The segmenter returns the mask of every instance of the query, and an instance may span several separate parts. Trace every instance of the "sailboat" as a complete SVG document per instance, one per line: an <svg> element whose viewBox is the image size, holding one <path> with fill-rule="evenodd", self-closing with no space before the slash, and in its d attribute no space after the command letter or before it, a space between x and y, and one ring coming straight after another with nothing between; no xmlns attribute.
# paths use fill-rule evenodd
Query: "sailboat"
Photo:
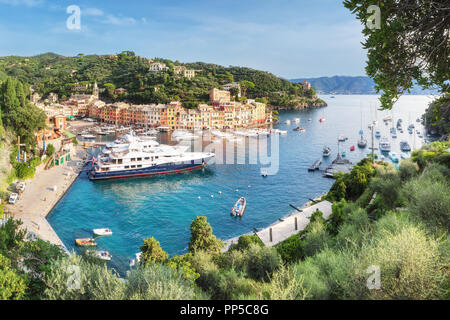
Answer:
<svg viewBox="0 0 450 320"><path fill-rule="evenodd" d="M364 137L363 135L362 124L362 112L361 105L360 103L361 115L361 130L359 132L360 138L358 140L357 144L359 148L365 148L367 145L367 141Z"/></svg>
<svg viewBox="0 0 450 320"><path fill-rule="evenodd" d="M367 141L364 137L363 134L363 130L361 130L359 131L360 137L358 140L358 144L357 142L359 148L365 148L367 145Z"/></svg>

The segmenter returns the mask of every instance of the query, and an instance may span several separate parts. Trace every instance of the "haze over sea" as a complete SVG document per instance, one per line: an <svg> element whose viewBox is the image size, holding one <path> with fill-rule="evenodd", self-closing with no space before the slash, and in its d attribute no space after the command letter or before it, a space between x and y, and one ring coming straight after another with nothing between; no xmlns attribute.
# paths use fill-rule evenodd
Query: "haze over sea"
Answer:
<svg viewBox="0 0 450 320"><path fill-rule="evenodd" d="M321 172L308 172L307 168L316 160L321 158L324 145L332 148L332 155L323 161L321 168L325 168L337 155L337 136L343 135L349 138L341 147L341 151L345 150L348 159L355 163L366 156L367 149L348 150L352 144L356 146L362 118L362 128L370 146L368 123L378 118L377 129L392 141L392 151L400 152L399 142L406 139L413 148L420 148L423 142L416 134L410 135L406 129L411 122L423 133L423 127L415 120L422 115L433 96L402 96L392 111L375 111L379 105L378 96L338 95L334 98L321 96L328 104L327 108L280 112L280 124L273 127L288 131L288 135L280 137L279 172L275 175L264 178L260 175L260 165L211 165L206 170L151 178L90 182L85 174L81 175L49 215L48 220L69 250L75 249L74 238L92 237L92 228L110 227L114 233L112 237L97 238L98 250L108 250L114 259L108 264L122 273L127 270L129 260L139 251L144 239L153 236L170 255L186 253L190 235L190 223L197 216L206 216L213 229L214 234L224 240L253 231L253 227L264 228L292 212L291 204L300 207L309 200L329 190L334 180L323 177ZM404 132L395 139L390 138L389 131L391 125L385 125L381 119L387 115L393 115L395 123L399 117L403 119ZM240 196L247 197L247 208L243 219L230 217L230 209ZM291 131L297 124L285 125L284 120L296 118L301 118L300 126L307 128L305 133ZM326 117L326 122L319 123L319 117ZM377 139L374 146L379 147Z"/></svg>

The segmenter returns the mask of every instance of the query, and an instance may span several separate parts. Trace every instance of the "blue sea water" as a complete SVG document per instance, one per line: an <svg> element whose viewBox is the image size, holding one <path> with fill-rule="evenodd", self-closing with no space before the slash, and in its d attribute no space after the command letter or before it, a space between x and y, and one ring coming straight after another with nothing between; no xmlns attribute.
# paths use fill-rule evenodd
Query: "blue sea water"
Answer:
<svg viewBox="0 0 450 320"><path fill-rule="evenodd" d="M190 223L197 216L206 216L213 229L214 234L223 240L250 232L255 228L263 228L293 211L289 204L300 207L311 198L318 196L329 190L334 180L324 178L320 172L308 172L307 168L316 160L322 158L322 150L325 145L332 148L332 155L323 161L321 168L325 168L337 155L337 137L342 134L350 139L341 145L341 151L346 151L346 157L355 163L366 156L367 149L349 150L350 146L356 145L361 126L370 145L368 123L378 118L377 129L381 130L382 136L389 137L389 126L383 123L382 118L389 114L394 116L394 121L403 118L404 134L398 134L398 139L391 139L393 151L399 152L399 141L406 140L418 149L423 143L416 135L409 135L406 129L410 122L422 131L421 125L415 121L424 111L432 97L426 96L403 96L392 111L376 111L378 104L377 96L337 96L333 98L327 96L321 97L328 103L328 107L303 111L280 112L280 124L273 127L288 131L288 136L280 136L279 169L277 174L263 178L260 173L261 165L212 165L203 170L160 177L91 182L84 173L75 182L47 218L50 223L69 250L78 250L74 245L74 238L91 237L93 228L110 227L114 233L111 237L97 238L98 249L108 250L114 259L108 264L122 273L128 268L128 260L138 252L144 238L155 237L170 255L186 253L190 235ZM247 208L243 218L230 217L230 209L241 196L247 197ZM306 132L300 133L292 130L297 124L285 125L284 120L296 118L301 118L300 126L306 128ZM320 117L326 117L326 122L319 123Z"/></svg>

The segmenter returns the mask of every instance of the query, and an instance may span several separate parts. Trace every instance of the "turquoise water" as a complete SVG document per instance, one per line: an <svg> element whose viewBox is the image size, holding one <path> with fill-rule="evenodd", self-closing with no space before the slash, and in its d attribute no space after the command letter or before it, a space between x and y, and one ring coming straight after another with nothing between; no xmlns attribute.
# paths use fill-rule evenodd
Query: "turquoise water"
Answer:
<svg viewBox="0 0 450 320"><path fill-rule="evenodd" d="M384 136L388 136L390 126L385 126L381 119L392 112L376 112L377 96L337 96L333 99L324 95L329 107L300 112L282 112L280 125L274 126L288 131L288 135L280 137L280 162L278 174L263 179L260 174L260 165L211 165L206 170L151 178L90 182L83 173L48 216L49 221L69 250L74 249L74 238L91 237L93 228L110 227L115 234L111 237L98 238L98 249L108 250L114 257L109 265L123 272L127 269L129 260L138 251L143 239L152 236L159 240L164 250L172 255L186 252L190 235L189 227L192 220L199 215L206 216L216 235L224 240L252 231L254 227L259 228L265 227L293 211L289 205L301 206L310 199L329 190L333 180L322 177L320 172L308 172L307 168L321 156L324 144L332 148L333 154L321 164L322 169L336 157L338 135L345 135L350 139L341 146L349 160L356 162L366 155L367 150L349 151L351 145L356 145L361 124L361 112L363 116L363 130L368 133L367 124L377 116L379 120L378 128ZM399 102L392 113L395 119L402 117L405 129L410 119L417 126L415 119L422 114L431 98L423 96L405 96ZM247 207L243 219L230 217L230 209L241 196L247 197ZM399 142L405 138L413 146L420 147L422 143L418 138L414 138L406 131L392 141L393 151L399 152ZM301 126L307 129L305 133L291 131L297 124L285 125L283 120L301 117ZM325 117L327 122L319 123L319 117Z"/></svg>

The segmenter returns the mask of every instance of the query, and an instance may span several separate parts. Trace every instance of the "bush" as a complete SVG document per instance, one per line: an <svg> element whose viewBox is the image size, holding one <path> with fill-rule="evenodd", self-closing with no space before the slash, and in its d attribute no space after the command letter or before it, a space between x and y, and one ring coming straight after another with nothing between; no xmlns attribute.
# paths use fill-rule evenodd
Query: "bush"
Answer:
<svg viewBox="0 0 450 320"><path fill-rule="evenodd" d="M141 262L141 264L147 265L151 265L151 264L164 262L168 258L168 254L162 249L159 242L153 237L150 237L152 238L144 239L144 245L140 248L142 253Z"/></svg>
<svg viewBox="0 0 450 320"><path fill-rule="evenodd" d="M320 269L314 262L310 257L304 261L293 265L292 267L295 271L297 277L302 277L303 281L302 286L306 289L307 293L306 299L323 300L329 299L330 294L328 285Z"/></svg>
<svg viewBox="0 0 450 320"><path fill-rule="evenodd" d="M400 177L403 182L409 180L417 175L419 169L418 165L411 160L407 159L400 162L399 171Z"/></svg>
<svg viewBox="0 0 450 320"><path fill-rule="evenodd" d="M405 187L407 193L409 193L409 199L408 206L409 210L427 224L431 228L442 228L447 231L450 230L450 199L449 184L438 179L431 181L427 179L420 179L408 183Z"/></svg>
<svg viewBox="0 0 450 320"><path fill-rule="evenodd" d="M31 166L27 163L26 163L20 162L22 163L17 163L15 166L15 171L17 178L22 179L29 179L33 178L34 175L36 170L35 167Z"/></svg>
<svg viewBox="0 0 450 320"><path fill-rule="evenodd" d="M51 144L49 143L46 147L45 154L46 152L46 155L50 157L51 156L55 153L55 147Z"/></svg>
<svg viewBox="0 0 450 320"><path fill-rule="evenodd" d="M327 231L325 224L320 221L311 221L307 227L308 231L303 241L303 248L305 256L311 256L327 247L331 245L331 241L332 241L331 237Z"/></svg>
<svg viewBox="0 0 450 320"><path fill-rule="evenodd" d="M47 288L45 289L43 298L51 300L118 300L124 298L124 284L116 275L113 271L109 270L105 265L99 265L88 262L82 259L82 257L72 253L70 256L64 257L57 260L51 265L50 270L47 274L45 281ZM70 288L76 288L75 290Z"/></svg>
<svg viewBox="0 0 450 320"><path fill-rule="evenodd" d="M219 270L218 266L214 262L211 255L202 251L198 251L193 254L188 256L188 260L195 271L199 276L196 280L197 285L198 285L203 289L208 292L213 291L213 288L216 288L219 281Z"/></svg>
<svg viewBox="0 0 450 320"><path fill-rule="evenodd" d="M253 243L246 252L247 254L247 262L248 260L247 269L248 275L254 279L259 280L268 280L272 274L281 264L281 258L274 247L262 247Z"/></svg>
<svg viewBox="0 0 450 320"><path fill-rule="evenodd" d="M385 208L390 209L394 208L399 203L400 199L400 189L401 182L400 178L395 171L390 172L384 172L380 174L372 180L370 184L370 187L375 193L376 191L378 196L382 197L384 204L383 202Z"/></svg>
<svg viewBox="0 0 450 320"><path fill-rule="evenodd" d="M244 250L249 248L251 244L256 244L262 246L264 246L264 244L256 234L252 235L244 235L239 237L237 244L232 244L229 248L229 250Z"/></svg>
<svg viewBox="0 0 450 320"><path fill-rule="evenodd" d="M367 237L370 233L370 221L368 217L367 213L364 209L358 208L349 214L349 216L345 219L345 223L339 227L339 231L335 239L336 243L336 247L343 249L349 247L359 248L363 244Z"/></svg>
<svg viewBox="0 0 450 320"><path fill-rule="evenodd" d="M279 270L275 271L271 279L270 283L266 286L264 294L264 298L271 300L305 300L307 296L307 289L303 286L304 279L303 275L299 275L295 270L295 269L288 266L282 266Z"/></svg>
<svg viewBox="0 0 450 320"><path fill-rule="evenodd" d="M382 290L372 290L366 293L368 298L375 299L411 299L415 300L439 298L444 293L441 288L445 280L444 266L440 260L438 248L438 243L433 239L428 238L423 230L419 227L398 223L399 227L395 230L381 229L373 240L368 251L361 251L362 255L361 261L363 265L372 265L379 266L381 271L381 282Z"/></svg>
<svg viewBox="0 0 450 320"><path fill-rule="evenodd" d="M238 272L246 272L247 268L247 258L245 252L246 251L236 250L231 250L233 251L228 251L218 257L217 262L220 268L225 269L233 269L237 271Z"/></svg>
<svg viewBox="0 0 450 320"><path fill-rule="evenodd" d="M159 264L155 264L151 266L140 267L131 271L128 276L124 292L124 299L131 300L193 300L205 298L203 294L194 288L188 279L187 281L180 270L174 270L166 266Z"/></svg>
<svg viewBox="0 0 450 320"><path fill-rule="evenodd" d="M347 203L345 199L343 199L338 202L333 203L332 206L332 213L329 218L328 221L328 231L332 234L337 234L339 226L343 223L349 214L353 211L357 209L357 206L353 203Z"/></svg>
<svg viewBox="0 0 450 320"><path fill-rule="evenodd" d="M26 291L26 279L24 275L19 273L15 269L11 267L11 261L7 258L0 254L0 300L21 300L25 297Z"/></svg>
<svg viewBox="0 0 450 320"><path fill-rule="evenodd" d="M306 259L304 263L307 264L304 268L303 263L297 268L298 272L304 276L304 284L306 289L311 291L308 298L315 299L361 299L361 292L365 287L365 283L359 283L356 279L356 275L354 269L359 263L355 257L356 253L352 250L334 250L327 248L315 255ZM312 294L317 294L317 297Z"/></svg>
<svg viewBox="0 0 450 320"><path fill-rule="evenodd" d="M275 247L278 253L284 262L289 263L295 262L301 260L305 256L303 248L302 240L300 239L301 235L300 234L296 234L291 236L285 240L277 244Z"/></svg>

